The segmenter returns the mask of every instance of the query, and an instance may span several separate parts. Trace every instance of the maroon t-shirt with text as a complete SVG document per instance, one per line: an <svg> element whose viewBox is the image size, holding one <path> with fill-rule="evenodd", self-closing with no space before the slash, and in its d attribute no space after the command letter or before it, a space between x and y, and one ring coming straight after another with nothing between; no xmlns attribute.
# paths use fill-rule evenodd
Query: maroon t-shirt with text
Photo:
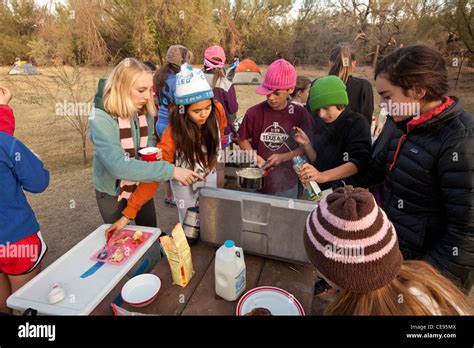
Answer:
<svg viewBox="0 0 474 348"><path fill-rule="evenodd" d="M283 144L289 137L295 126L302 128L309 137L312 133L312 124L311 117L306 109L298 105L288 103L285 109L281 110L273 110L266 101L265 101L248 109L245 115L242 123L238 131L239 138L249 140L253 149L257 151L257 154L266 160L273 154L287 153L290 150ZM297 175L293 169L292 160L283 163L276 167L266 178L264 187L260 192L267 193L274 193L288 190L298 184L299 180ZM287 143L292 151L299 146L294 140L288 140Z"/></svg>

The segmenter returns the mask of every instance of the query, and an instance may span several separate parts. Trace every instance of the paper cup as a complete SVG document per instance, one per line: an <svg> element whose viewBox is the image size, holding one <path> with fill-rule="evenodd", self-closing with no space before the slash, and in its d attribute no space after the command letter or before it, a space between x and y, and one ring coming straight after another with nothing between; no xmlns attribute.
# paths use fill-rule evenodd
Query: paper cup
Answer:
<svg viewBox="0 0 474 348"><path fill-rule="evenodd" d="M145 161L151 162L152 161L157 161L156 156L158 155L157 154L161 153L161 149L157 147L148 147L140 150L139 151L142 160Z"/></svg>

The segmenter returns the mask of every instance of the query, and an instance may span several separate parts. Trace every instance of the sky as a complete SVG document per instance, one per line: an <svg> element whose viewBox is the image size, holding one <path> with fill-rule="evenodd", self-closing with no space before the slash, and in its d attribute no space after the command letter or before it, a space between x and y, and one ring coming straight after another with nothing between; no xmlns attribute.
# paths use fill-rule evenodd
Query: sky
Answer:
<svg viewBox="0 0 474 348"><path fill-rule="evenodd" d="M67 0L35 0L35 4L36 3L41 6L46 5L50 5L51 2L52 4L52 6L51 10L54 10L55 6L56 3L60 3L64 4L67 3ZM88 0L84 0L86 1Z"/></svg>

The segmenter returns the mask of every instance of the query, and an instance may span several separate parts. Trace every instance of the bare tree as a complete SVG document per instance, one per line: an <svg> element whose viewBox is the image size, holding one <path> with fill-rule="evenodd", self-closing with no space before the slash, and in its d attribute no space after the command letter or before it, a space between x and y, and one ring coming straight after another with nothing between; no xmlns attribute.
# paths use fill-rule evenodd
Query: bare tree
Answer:
<svg viewBox="0 0 474 348"><path fill-rule="evenodd" d="M442 16L444 20L442 21L445 26L451 33L451 38L455 37L463 43L467 52L474 54L474 4L468 0L447 0Z"/></svg>
<svg viewBox="0 0 474 348"><path fill-rule="evenodd" d="M53 68L51 74L44 74L40 76L30 76L23 81L27 86L20 86L18 81L11 80L10 83L20 92L16 93L15 97L22 102L38 105L53 113L56 117L64 119L79 135L84 164L87 162L87 135L89 127L89 117L94 117L89 114L93 109L92 98L91 91L95 90L96 80L87 80L79 67L76 66L72 68L61 66L62 67Z"/></svg>

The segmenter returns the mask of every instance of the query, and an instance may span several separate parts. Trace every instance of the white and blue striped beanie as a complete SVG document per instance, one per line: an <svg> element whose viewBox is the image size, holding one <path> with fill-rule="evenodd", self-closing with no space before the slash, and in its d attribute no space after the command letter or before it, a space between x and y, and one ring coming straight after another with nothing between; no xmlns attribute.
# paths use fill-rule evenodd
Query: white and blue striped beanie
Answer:
<svg viewBox="0 0 474 348"><path fill-rule="evenodd" d="M183 64L179 73L176 74L176 84L175 101L177 105L187 105L204 100L213 98L214 96L212 89L202 71L198 69L193 69L192 65L188 64Z"/></svg>

